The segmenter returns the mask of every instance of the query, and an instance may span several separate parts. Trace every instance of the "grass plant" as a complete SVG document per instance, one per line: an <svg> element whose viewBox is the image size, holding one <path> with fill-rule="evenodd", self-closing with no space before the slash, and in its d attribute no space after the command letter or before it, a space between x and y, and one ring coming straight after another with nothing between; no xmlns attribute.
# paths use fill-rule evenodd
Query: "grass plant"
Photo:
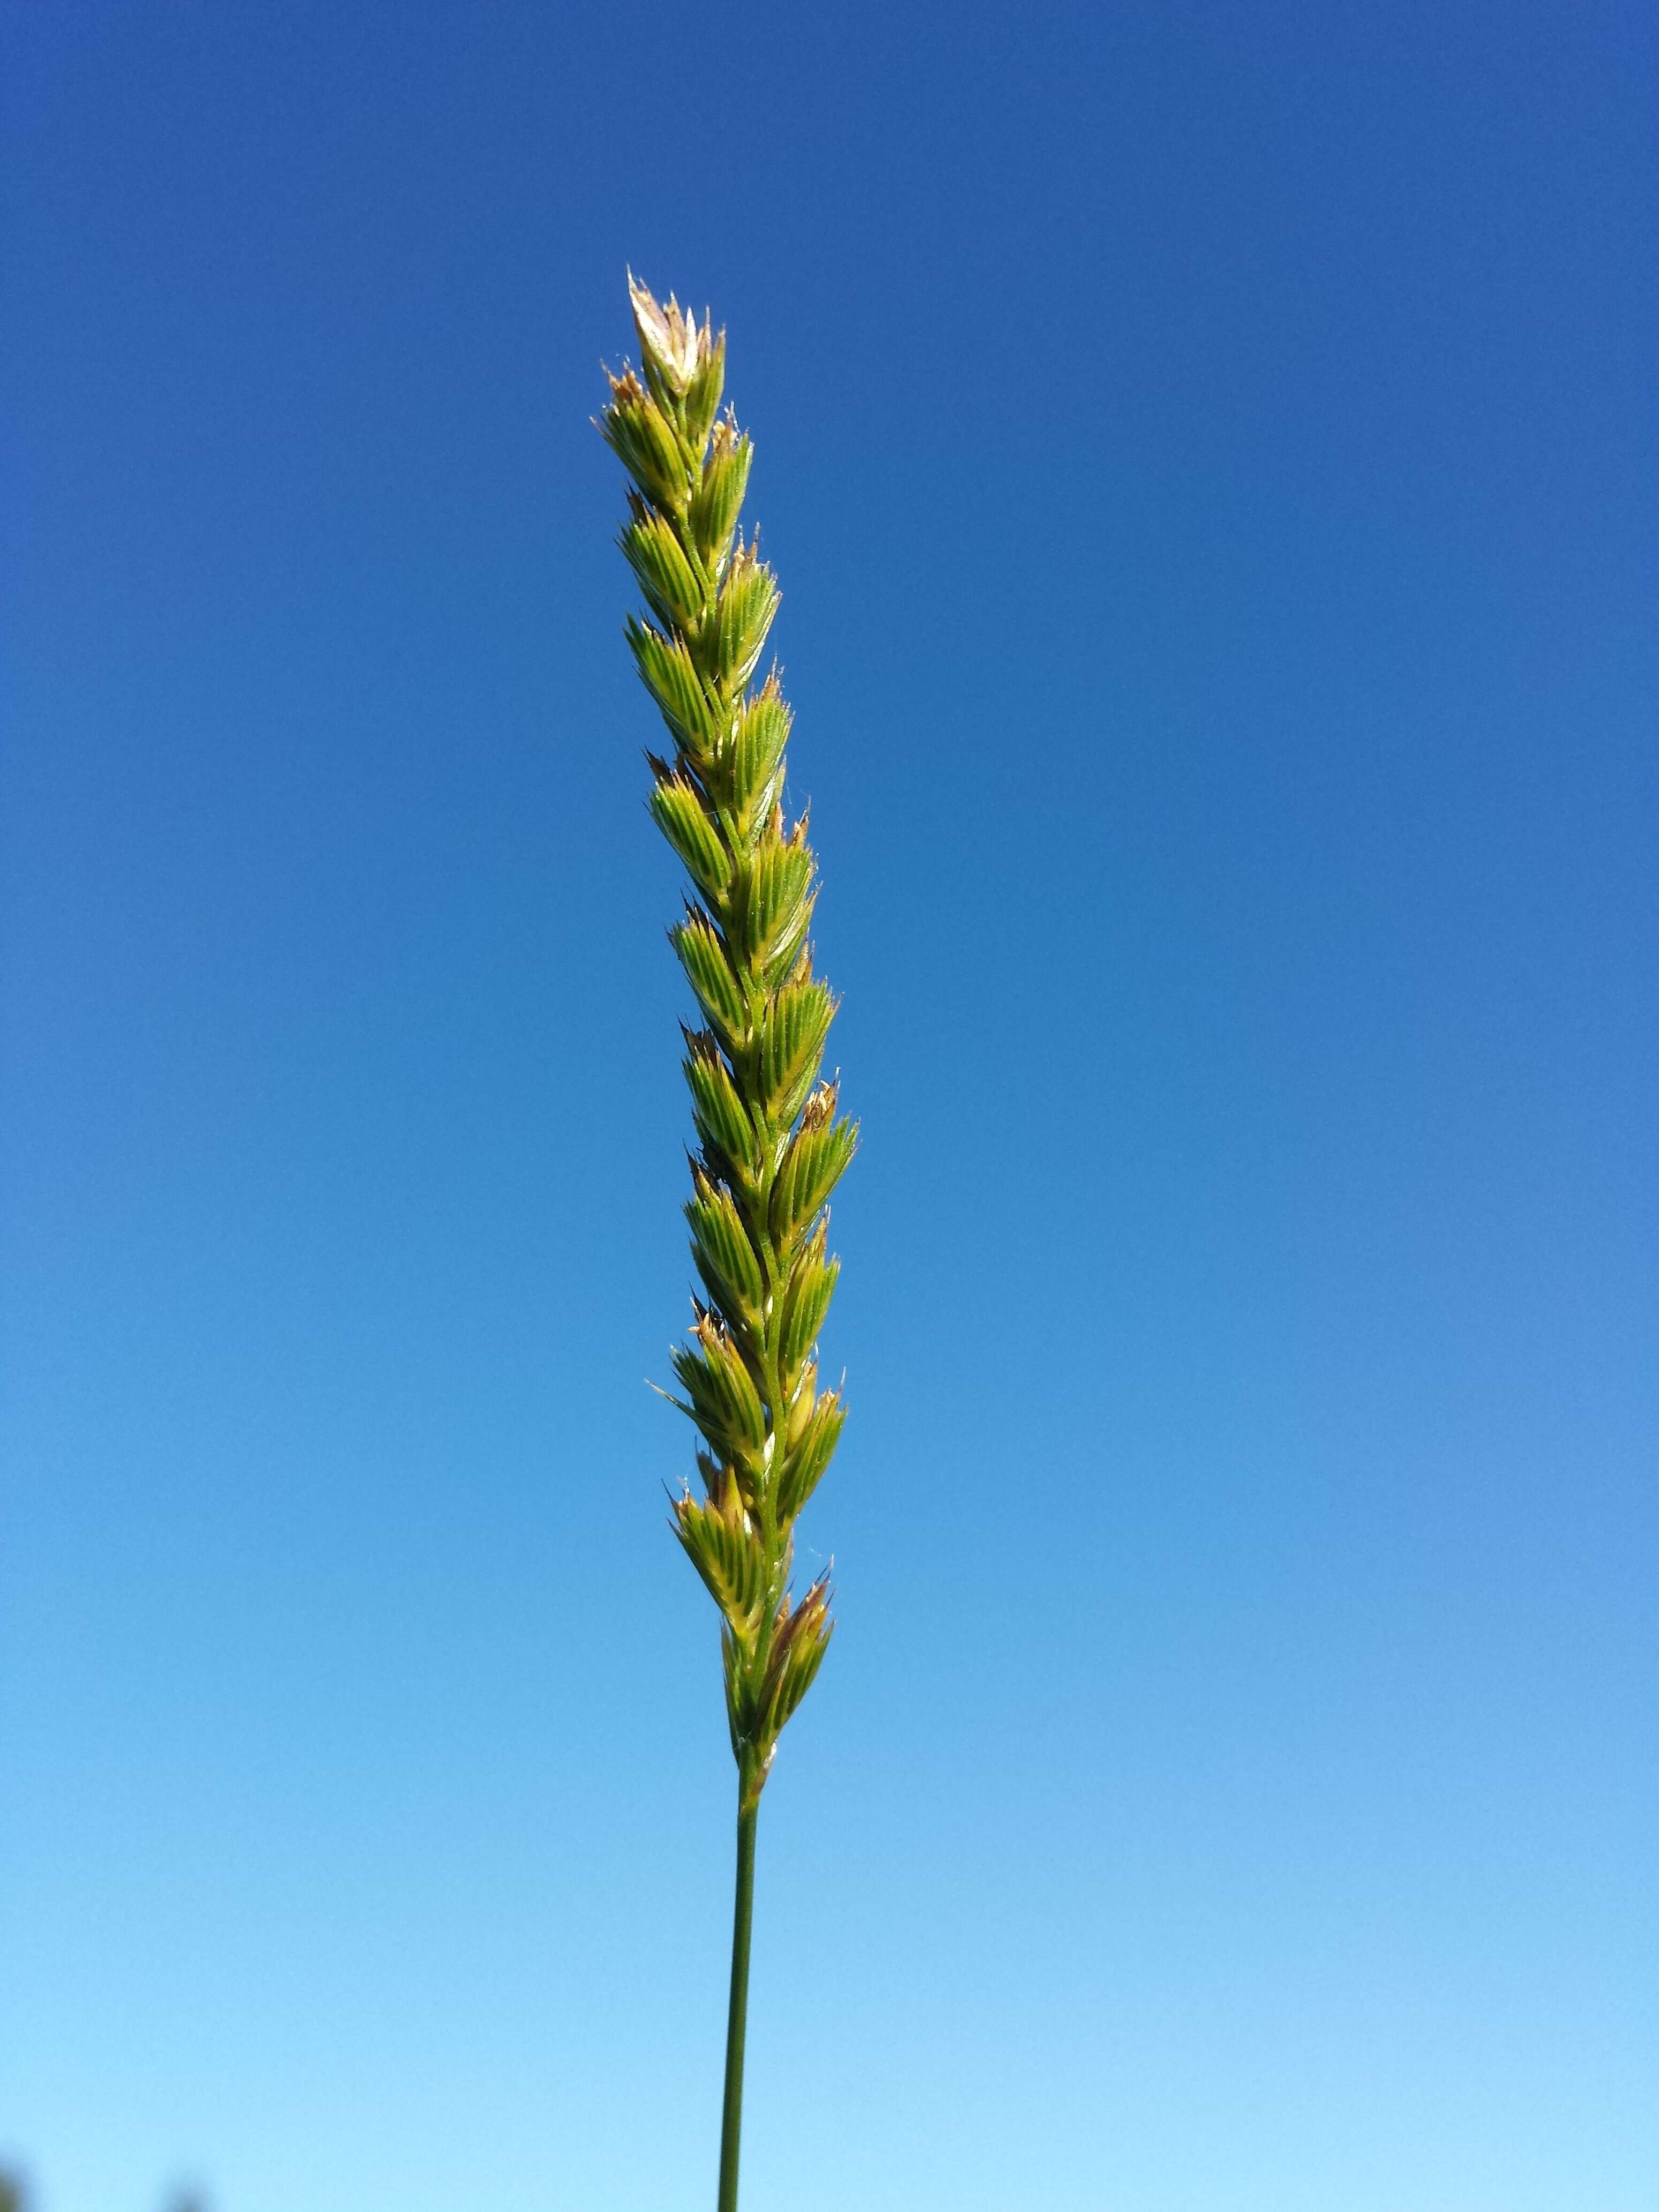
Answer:
<svg viewBox="0 0 1659 2212"><path fill-rule="evenodd" d="M827 1574L793 1595L794 1524L830 1462L846 1416L841 1392L818 1389L817 1345L839 1267L828 1249L828 1197L853 1154L858 1134L821 1067L836 999L814 970L809 939L817 880L805 817L787 823L782 804L791 718L774 667L755 680L780 595L774 575L739 525L752 446L722 403L726 336L629 279L641 366L613 377L600 428L632 479L621 544L649 610L626 626L634 659L672 738L672 755L650 754L652 815L688 872L693 891L670 936L701 1012L701 1026L685 1029L684 1070L696 1135L686 1218L702 1290L687 1340L672 1353L680 1407L698 1429L700 1486L672 1498L673 1529L719 1609L726 1713L737 1770L737 1865L717 2212L736 2212L757 1816L779 1736L814 1680L833 1632Z"/></svg>

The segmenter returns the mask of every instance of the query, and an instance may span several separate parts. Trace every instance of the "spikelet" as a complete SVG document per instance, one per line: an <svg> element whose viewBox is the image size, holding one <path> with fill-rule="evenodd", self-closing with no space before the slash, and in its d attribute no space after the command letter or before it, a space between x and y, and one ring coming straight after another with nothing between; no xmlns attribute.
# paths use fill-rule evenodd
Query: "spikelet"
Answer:
<svg viewBox="0 0 1659 2212"><path fill-rule="evenodd" d="M753 449L729 412L721 416L725 335L629 280L641 368L613 378L600 428L633 479L621 542L649 612L628 618L628 643L672 741L672 758L653 757L652 816L689 872L694 895L671 936L708 1026L687 1033L686 1074L699 1143L686 1217L703 1293L689 1341L673 1353L681 1407L701 1431L704 1498L675 1500L673 1528L720 1609L728 1718L743 1806L757 1803L781 1732L811 1684L833 1631L823 1577L795 1604L789 1595L795 1519L830 1463L846 1413L838 1393L817 1391L817 1345L839 1270L827 1247L827 1199L856 1146L856 1125L838 1114L836 1086L820 1077L836 998L813 971L808 939L817 884L804 819L787 827L781 805L790 718L774 672L755 680L779 598L775 577L738 527Z"/></svg>

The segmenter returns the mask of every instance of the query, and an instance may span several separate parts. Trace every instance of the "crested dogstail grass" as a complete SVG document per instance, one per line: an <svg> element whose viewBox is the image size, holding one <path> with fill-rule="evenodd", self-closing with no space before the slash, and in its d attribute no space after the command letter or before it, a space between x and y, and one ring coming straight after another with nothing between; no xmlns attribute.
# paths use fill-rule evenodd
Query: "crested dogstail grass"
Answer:
<svg viewBox="0 0 1659 2212"><path fill-rule="evenodd" d="M738 1871L719 2197L720 2212L735 2212L757 1815L780 1735L814 1680L834 1630L825 1576L797 1597L791 1589L795 1522L831 1461L846 1414L840 1392L818 1388L817 1341L839 1271L828 1249L827 1201L858 1140L821 1068L836 1000L814 969L810 940L817 872L804 817L788 824L782 806L790 715L774 670L755 680L780 596L774 574L738 526L753 449L729 410L722 414L726 338L669 300L665 307L629 277L641 365L614 377L599 428L633 480L621 544L647 607L625 630L639 672L672 738L672 757L651 754L651 813L691 879L684 917L669 933L702 1018L685 1032L684 1068L697 1139L686 1217L702 1295L673 1360L680 1407L700 1431L699 1481L672 1501L673 1528L719 1610L726 1711L738 1775Z"/></svg>

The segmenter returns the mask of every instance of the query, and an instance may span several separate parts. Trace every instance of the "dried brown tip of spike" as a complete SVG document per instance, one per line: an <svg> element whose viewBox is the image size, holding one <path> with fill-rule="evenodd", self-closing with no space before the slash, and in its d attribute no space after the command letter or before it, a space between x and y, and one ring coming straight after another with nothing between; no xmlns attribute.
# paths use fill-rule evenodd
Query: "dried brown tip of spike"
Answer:
<svg viewBox="0 0 1659 2212"><path fill-rule="evenodd" d="M641 340L670 382L683 391L713 345L712 320L700 329L695 316L683 310L672 293L665 307L658 302L648 289L636 283L629 273L630 301Z"/></svg>

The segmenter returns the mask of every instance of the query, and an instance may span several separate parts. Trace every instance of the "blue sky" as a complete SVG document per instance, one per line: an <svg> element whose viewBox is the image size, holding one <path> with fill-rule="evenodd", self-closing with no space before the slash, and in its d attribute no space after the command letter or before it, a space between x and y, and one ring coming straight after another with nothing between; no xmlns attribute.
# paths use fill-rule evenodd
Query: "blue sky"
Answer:
<svg viewBox="0 0 1659 2212"><path fill-rule="evenodd" d="M805 1528L807 1553L835 1556L842 1632L781 1757L763 1813L745 2202L796 2212L1655 2212L1656 1490L1653 17L1637 6L850 6L696 20L635 6L64 4L5 31L4 1516L0 2152L27 2165L42 2212L153 2212L193 2181L220 2212L676 2212L712 2199L730 1875L731 1776L709 1607L668 1535L661 1488L690 1465L683 1425L644 1389L685 1314L677 896L642 804L653 736L621 640L617 468L588 425L628 342L623 265L719 319L783 605L794 791L812 799L836 1054L866 1146L837 1201L842 1285L825 1358L846 1368L854 1416Z"/></svg>

